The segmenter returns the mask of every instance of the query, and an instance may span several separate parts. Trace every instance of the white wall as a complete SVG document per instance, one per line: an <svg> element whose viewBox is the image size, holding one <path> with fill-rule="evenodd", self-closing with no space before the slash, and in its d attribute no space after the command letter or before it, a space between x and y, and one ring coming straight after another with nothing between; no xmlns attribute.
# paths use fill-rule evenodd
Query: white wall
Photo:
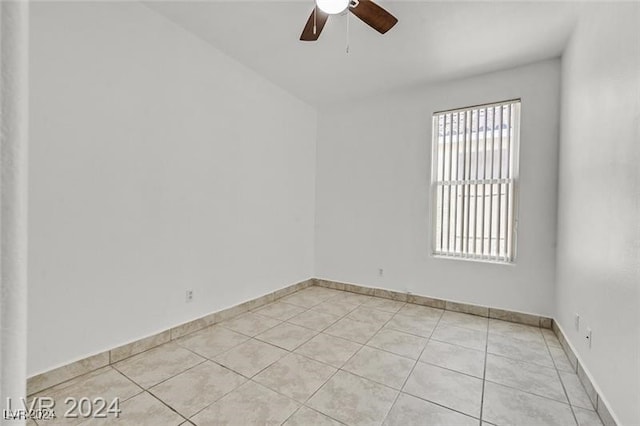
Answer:
<svg viewBox="0 0 640 426"><path fill-rule="evenodd" d="M556 195L560 65L557 59L509 70L378 97L321 111L319 118L316 203L316 276L326 278L446 299L545 315L553 314L555 255ZM431 151L431 116L435 111L515 98L522 97L520 182L521 186L517 265L513 266L439 259L430 256L429 228ZM384 270L382 278L378 273L379 267Z"/></svg>
<svg viewBox="0 0 640 426"><path fill-rule="evenodd" d="M610 3L585 12L562 59L562 124L559 175L559 220L556 318L622 426L640 424L640 234L640 3ZM582 335L587 326L593 330L591 350ZM574 313L579 313L583 319L580 332L574 329Z"/></svg>
<svg viewBox="0 0 640 426"><path fill-rule="evenodd" d="M314 184L316 111L139 3L49 3L32 4L31 41L31 125L29 193L29 375L35 374L153 333L309 278L313 271ZM185 304L185 289L195 291L195 301Z"/></svg>

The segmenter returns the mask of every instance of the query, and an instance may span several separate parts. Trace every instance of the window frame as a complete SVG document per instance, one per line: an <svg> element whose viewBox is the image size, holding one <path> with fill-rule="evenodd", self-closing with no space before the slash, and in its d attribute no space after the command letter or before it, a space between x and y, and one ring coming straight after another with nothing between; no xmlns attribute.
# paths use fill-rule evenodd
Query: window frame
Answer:
<svg viewBox="0 0 640 426"><path fill-rule="evenodd" d="M520 157L522 98L511 99L437 111L431 113L431 124L432 128L431 137L431 162L430 193L429 238L430 256L437 259L458 260L505 265L515 265L518 257L518 234L520 187L520 177L519 173L520 163ZM444 114L450 114L463 112L484 109L495 107L505 106L510 105L515 106L516 113L511 125L513 133L510 162L512 176L510 179L512 183L510 195L512 206L511 217L511 257L505 260L498 254L493 256L491 254L483 255L460 253L443 254L438 252L436 238L438 234L437 230L438 204L437 196L438 192L438 150L439 128L438 117ZM477 225L478 219L477 212L473 212ZM508 206L505 210L509 213ZM471 181L474 179L462 179ZM453 236L455 242L457 237Z"/></svg>

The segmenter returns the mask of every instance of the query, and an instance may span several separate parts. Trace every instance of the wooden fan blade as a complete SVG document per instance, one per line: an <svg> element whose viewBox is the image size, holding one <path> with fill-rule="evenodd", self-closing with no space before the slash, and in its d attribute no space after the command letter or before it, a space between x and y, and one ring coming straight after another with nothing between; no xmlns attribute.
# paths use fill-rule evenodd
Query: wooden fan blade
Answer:
<svg viewBox="0 0 640 426"><path fill-rule="evenodd" d="M319 38L320 34L326 23L329 15L322 11L316 6L312 12L306 24L300 37L300 41L315 41ZM315 25L315 31L313 30Z"/></svg>
<svg viewBox="0 0 640 426"><path fill-rule="evenodd" d="M372 1L370 0L359 0L358 6L353 7L349 7L350 11L360 19L367 24L382 34L386 33L390 29L399 21L396 18L384 9Z"/></svg>

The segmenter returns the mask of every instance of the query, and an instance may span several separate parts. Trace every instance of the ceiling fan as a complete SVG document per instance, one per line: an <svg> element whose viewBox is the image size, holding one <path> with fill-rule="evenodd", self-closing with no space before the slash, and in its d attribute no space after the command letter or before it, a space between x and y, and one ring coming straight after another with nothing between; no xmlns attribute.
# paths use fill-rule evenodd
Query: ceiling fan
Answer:
<svg viewBox="0 0 640 426"><path fill-rule="evenodd" d="M341 14L347 9L368 25L383 34L393 27L399 21L395 17L371 0L316 0L316 5L307 22L300 37L300 41L315 41L319 38L320 34L328 19L329 15Z"/></svg>

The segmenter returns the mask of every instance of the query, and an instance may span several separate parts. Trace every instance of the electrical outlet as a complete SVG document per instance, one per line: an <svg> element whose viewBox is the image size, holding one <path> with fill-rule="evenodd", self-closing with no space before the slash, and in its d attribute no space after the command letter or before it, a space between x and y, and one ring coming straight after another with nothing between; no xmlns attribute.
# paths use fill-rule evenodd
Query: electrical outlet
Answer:
<svg viewBox="0 0 640 426"><path fill-rule="evenodd" d="M587 345L589 348L590 349L592 345L592 330L589 328L586 329L585 338L587 342Z"/></svg>
<svg viewBox="0 0 640 426"><path fill-rule="evenodd" d="M579 331L580 327L580 316L577 312L575 315L574 322L574 324L576 331Z"/></svg>
<svg viewBox="0 0 640 426"><path fill-rule="evenodd" d="M379 268L378 270L378 274L380 277L384 276L384 272L383 268Z"/></svg>
<svg viewBox="0 0 640 426"><path fill-rule="evenodd" d="M189 303L190 302L193 300L193 290L186 290L185 302Z"/></svg>

